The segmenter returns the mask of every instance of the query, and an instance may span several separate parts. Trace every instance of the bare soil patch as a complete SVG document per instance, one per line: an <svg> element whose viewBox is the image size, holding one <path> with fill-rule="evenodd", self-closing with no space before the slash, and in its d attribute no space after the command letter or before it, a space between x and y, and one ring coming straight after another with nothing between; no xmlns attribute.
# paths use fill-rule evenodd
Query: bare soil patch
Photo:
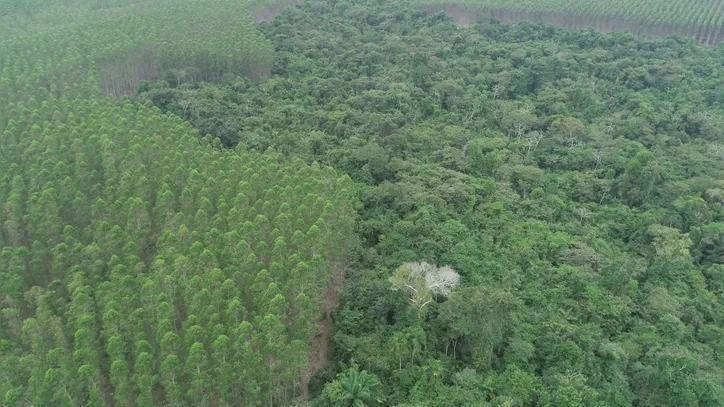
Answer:
<svg viewBox="0 0 724 407"><path fill-rule="evenodd" d="M302 404L306 404L309 398L308 387L310 380L314 374L325 367L331 355L330 339L333 322L330 315L339 305L341 287L345 279L345 271L341 268L333 270L333 274L322 294L323 302L321 309L323 317L317 320L316 323L319 329L319 333L311 338L311 344L308 354L308 362L307 367L303 373L301 379L301 398Z"/></svg>

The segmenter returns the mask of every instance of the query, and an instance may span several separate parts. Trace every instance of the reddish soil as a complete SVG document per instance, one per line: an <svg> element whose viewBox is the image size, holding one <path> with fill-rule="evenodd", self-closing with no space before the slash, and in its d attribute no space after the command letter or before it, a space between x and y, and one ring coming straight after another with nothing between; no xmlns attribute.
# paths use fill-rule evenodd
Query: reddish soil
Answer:
<svg viewBox="0 0 724 407"><path fill-rule="evenodd" d="M316 321L320 333L311 338L311 344L308 354L308 364L301 378L301 401L304 406L309 398L308 388L309 382L312 376L320 370L325 367L330 356L330 348L331 330L333 322L330 315L339 305L340 290L345 278L345 274L344 269L340 268L333 271L333 275L322 293L323 303L321 309L324 317Z"/></svg>
<svg viewBox="0 0 724 407"><path fill-rule="evenodd" d="M615 18L594 18L556 13L512 12L490 9L481 9L477 11L453 5L440 5L438 6L425 6L424 9L430 13L443 12L454 20L458 25L465 26L473 24L480 18L493 18L502 22L515 22L525 20L548 23L567 29L579 29L592 28L601 32L629 31L636 35L654 38L663 38L676 34L687 36L693 38L699 43L714 47L724 39L724 31L717 29L693 28L677 26L644 26L636 22Z"/></svg>

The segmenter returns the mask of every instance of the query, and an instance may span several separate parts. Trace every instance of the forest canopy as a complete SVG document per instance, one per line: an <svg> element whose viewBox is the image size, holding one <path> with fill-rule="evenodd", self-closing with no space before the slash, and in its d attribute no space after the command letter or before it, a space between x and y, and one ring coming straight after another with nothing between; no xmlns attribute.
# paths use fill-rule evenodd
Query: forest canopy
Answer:
<svg viewBox="0 0 724 407"><path fill-rule="evenodd" d="M277 49L271 80L256 85L240 80L211 85L155 83L140 96L208 131L257 151L269 149L338 167L362 185L360 218L356 228L365 249L345 283L341 307L335 314L334 361L310 383L319 405L335 405L345 382L368 382L385 405L444 406L456 405L585 406L715 406L724 403L722 347L723 210L724 170L722 49L708 50L680 37L650 42L625 33L603 34L592 31L569 31L532 23L508 25L484 21L464 29L443 15L427 15L403 3L311 2L289 9L261 29ZM437 267L448 266L461 276L459 284L446 296L421 294L425 280L397 274L404 263L422 261Z"/></svg>
<svg viewBox="0 0 724 407"><path fill-rule="evenodd" d="M506 24L486 19L462 28L444 14L423 12L412 1L314 0L283 8L273 21L255 26L245 7L222 0L191 2L160 1L141 13L139 4L97 7L80 2L49 2L45 11L15 13L40 28L33 36L19 35L31 25L7 25L14 34L0 44L0 129L0 395L3 405L291 406L306 401L316 406L720 406L724 404L724 66L724 47L707 48L681 36L649 41L630 34L567 30L529 22ZM65 26L52 19L51 10L80 11Z"/></svg>

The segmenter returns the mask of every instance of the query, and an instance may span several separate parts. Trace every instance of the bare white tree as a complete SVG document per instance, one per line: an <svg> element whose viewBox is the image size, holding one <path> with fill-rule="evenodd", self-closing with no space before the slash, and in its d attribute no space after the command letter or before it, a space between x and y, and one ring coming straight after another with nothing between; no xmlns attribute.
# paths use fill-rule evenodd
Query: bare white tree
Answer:
<svg viewBox="0 0 724 407"><path fill-rule="evenodd" d="M406 292L411 302L419 311L432 301L434 296L448 296L459 283L460 277L458 273L450 267L446 266L440 268L425 262L410 262L398 267L390 278L393 290L398 290Z"/></svg>
<svg viewBox="0 0 724 407"><path fill-rule="evenodd" d="M530 155L535 152L539 144L543 138L543 133L536 131L532 131L526 135L527 143L527 151L525 156L523 160L524 163L527 162Z"/></svg>
<svg viewBox="0 0 724 407"><path fill-rule="evenodd" d="M708 153L713 156L717 158L724 158L724 145L718 144L712 144L708 146Z"/></svg>
<svg viewBox="0 0 724 407"><path fill-rule="evenodd" d="M493 100L497 99L498 95L505 89L501 86L502 85L496 84L493 89Z"/></svg>
<svg viewBox="0 0 724 407"><path fill-rule="evenodd" d="M583 146L583 143L579 140L577 136L573 135L569 135L568 139L566 140L566 144L567 144L569 148L577 148Z"/></svg>
<svg viewBox="0 0 724 407"><path fill-rule="evenodd" d="M594 151L592 155L593 158L595 163L595 166L593 170L596 171L600 166L602 162L603 158L603 154L598 151Z"/></svg>
<svg viewBox="0 0 724 407"><path fill-rule="evenodd" d="M527 130L527 126L521 123L516 123L514 127L514 129L516 136L517 141L520 141L523 137L525 133Z"/></svg>
<svg viewBox="0 0 724 407"><path fill-rule="evenodd" d="M459 284L460 278L459 274L449 266L444 266L440 268L436 268L425 274L425 280L431 292L435 295L446 297L450 295L455 287Z"/></svg>

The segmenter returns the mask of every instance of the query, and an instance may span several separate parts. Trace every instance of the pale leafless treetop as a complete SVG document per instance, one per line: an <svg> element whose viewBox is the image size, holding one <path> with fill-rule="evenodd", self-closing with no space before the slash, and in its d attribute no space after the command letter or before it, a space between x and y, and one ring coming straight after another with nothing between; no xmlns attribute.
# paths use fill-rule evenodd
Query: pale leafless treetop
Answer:
<svg viewBox="0 0 724 407"><path fill-rule="evenodd" d="M442 266L444 267L436 268L425 275L425 279L428 286L433 294L446 297L450 295L453 289L459 284L460 278L459 274L455 270L448 266Z"/></svg>
<svg viewBox="0 0 724 407"><path fill-rule="evenodd" d="M399 286L403 286L414 293L418 293L429 290L432 294L440 296L448 296L459 283L460 277L455 270L448 266L444 266L439 268L426 262L411 262L403 265L398 269L397 278L393 285Z"/></svg>

